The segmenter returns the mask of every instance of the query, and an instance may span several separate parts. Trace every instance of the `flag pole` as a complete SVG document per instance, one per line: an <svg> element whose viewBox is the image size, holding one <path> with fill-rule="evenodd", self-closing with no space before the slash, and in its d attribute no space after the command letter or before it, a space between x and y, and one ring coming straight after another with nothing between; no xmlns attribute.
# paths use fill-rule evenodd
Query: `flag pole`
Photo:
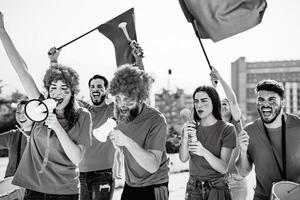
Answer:
<svg viewBox="0 0 300 200"><path fill-rule="evenodd" d="M65 44L57 48L57 50L59 50L68 45L79 39L92 32L98 29L98 27L95 28L89 31L74 39L69 42L68 42Z"/></svg>
<svg viewBox="0 0 300 200"><path fill-rule="evenodd" d="M197 24L197 22L194 18L193 22L194 26L196 29L196 34L201 46L203 52L205 57L210 70L212 71L213 69L211 65L208 57L204 47L201 40L199 32L199 28ZM218 83L218 80L212 80L212 83L214 87L216 87Z"/></svg>
<svg viewBox="0 0 300 200"><path fill-rule="evenodd" d="M210 70L212 70L212 67L210 63L209 59L202 43L201 38L200 40L199 29L196 21L194 18L193 22L197 32L196 34L201 46L203 52L205 56L208 66L209 66Z"/></svg>

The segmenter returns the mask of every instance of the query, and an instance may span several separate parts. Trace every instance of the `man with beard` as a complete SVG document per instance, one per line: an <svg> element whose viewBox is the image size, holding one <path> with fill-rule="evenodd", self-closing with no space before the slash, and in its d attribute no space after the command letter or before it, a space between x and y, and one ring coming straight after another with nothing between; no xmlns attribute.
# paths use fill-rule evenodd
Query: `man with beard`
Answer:
<svg viewBox="0 0 300 200"><path fill-rule="evenodd" d="M124 156L125 180L125 184L121 198L121 200L131 200L135 199L154 200L163 200L168 199L168 160L165 147L167 135L167 126L165 118L160 112L145 103L149 96L150 86L153 80L146 72L130 65L126 65L117 69L110 84L110 94L115 97L115 113L118 123L117 127L110 134L110 140L123 151Z"/></svg>
<svg viewBox="0 0 300 200"><path fill-rule="evenodd" d="M92 140L92 145L87 148L79 165L80 173L80 200L107 200L112 199L114 188L114 177L119 178L122 169L121 156L118 151L117 153L110 140L103 142L99 142L93 135ZM92 126L93 130L96 129L104 124L108 118L113 117L114 104L107 97L108 80L103 76L97 74L90 78L88 83L91 101L92 101L92 105L81 100L79 101L80 105L88 109L92 117ZM57 62L59 51L54 47L49 50L49 56L51 64Z"/></svg>
<svg viewBox="0 0 300 200"><path fill-rule="evenodd" d="M258 83L256 87L257 97L256 103L260 118L251 123L240 133L239 138L240 151L239 158L236 164L238 171L242 176L246 176L251 170L253 165L255 165L256 181L254 200L268 200L270 196L273 183L283 180L287 180L300 183L300 148L299 144L300 140L300 120L297 116L285 113L283 109L284 103L284 89L279 83L274 80L263 80Z"/></svg>

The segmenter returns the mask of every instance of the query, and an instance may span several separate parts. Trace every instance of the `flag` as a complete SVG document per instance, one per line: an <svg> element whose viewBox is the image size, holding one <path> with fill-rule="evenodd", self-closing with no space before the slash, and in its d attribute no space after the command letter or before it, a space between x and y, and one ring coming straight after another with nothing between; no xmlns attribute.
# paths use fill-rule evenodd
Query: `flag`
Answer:
<svg viewBox="0 0 300 200"><path fill-rule="evenodd" d="M134 8L132 8L114 18L103 24L102 24L98 27L98 31L104 35L109 39L110 39L113 44L115 49L115 53L116 61L118 68L120 65L127 64L131 64L135 63L135 59L131 52L132 52L132 48L129 43L121 28L119 28L119 24L123 22L127 22L126 28L129 36L131 40L133 40L137 41L137 38L135 29Z"/></svg>
<svg viewBox="0 0 300 200"><path fill-rule="evenodd" d="M206 39L211 39L216 42L229 37L247 30L255 26L260 23L263 17L267 4L266 0L179 0L182 9L187 20L192 23L197 36L198 37Z"/></svg>

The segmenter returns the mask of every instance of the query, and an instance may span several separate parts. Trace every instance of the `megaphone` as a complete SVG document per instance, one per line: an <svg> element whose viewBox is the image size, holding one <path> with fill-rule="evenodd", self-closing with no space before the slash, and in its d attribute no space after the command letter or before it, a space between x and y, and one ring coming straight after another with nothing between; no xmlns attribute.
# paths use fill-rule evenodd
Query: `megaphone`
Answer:
<svg viewBox="0 0 300 200"><path fill-rule="evenodd" d="M27 117L31 120L35 122L39 122L44 121L48 116L50 112L51 114L56 107L57 106L57 102L53 99L50 98L42 101L38 99L33 99L27 102L27 103L25 106L25 113Z"/></svg>
<svg viewBox="0 0 300 200"><path fill-rule="evenodd" d="M189 110L191 109L185 108L181 110L180 113L180 117L182 118L184 122L191 121L192 119L192 112Z"/></svg>
<svg viewBox="0 0 300 200"><path fill-rule="evenodd" d="M111 131L115 128L117 124L115 119L112 118L108 118L106 122L101 126L98 128L93 130L93 134L96 139L101 142L106 142L108 136Z"/></svg>

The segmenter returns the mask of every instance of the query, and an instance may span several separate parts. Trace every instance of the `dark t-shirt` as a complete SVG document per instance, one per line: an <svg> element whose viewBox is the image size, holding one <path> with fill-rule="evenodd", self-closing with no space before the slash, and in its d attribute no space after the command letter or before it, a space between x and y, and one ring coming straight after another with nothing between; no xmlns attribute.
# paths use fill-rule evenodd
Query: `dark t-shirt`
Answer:
<svg viewBox="0 0 300 200"><path fill-rule="evenodd" d="M236 144L235 129L233 125L227 122L220 120L219 119L216 123L210 126L197 126L197 132L196 130L197 139L202 145L214 155L220 159L221 149L222 147L226 147L231 149L235 148ZM204 157L196 155L190 153L190 175L194 175L198 177L202 180L208 180L213 178L217 178L223 176L223 175L218 172L211 167Z"/></svg>
<svg viewBox="0 0 300 200"><path fill-rule="evenodd" d="M92 138L92 145L87 148L83 157L79 165L80 172L87 172L99 170L110 169L113 167L115 149L114 149L113 145L109 139L108 138L106 142L99 142L93 135ZM93 125L93 130L101 126L105 123L108 118L113 116L114 105L115 104L112 103L108 104L104 104L101 106L94 106L92 105L86 106L90 113L91 113Z"/></svg>
<svg viewBox="0 0 300 200"><path fill-rule="evenodd" d="M27 140L25 136L17 129L13 130L0 134L0 149L8 149L9 152L8 157L8 164L6 169L5 176L6 177L14 176L15 173L17 169L17 162L18 152L19 154L19 163L20 161L23 153L27 144ZM24 132L29 135L31 134L28 132ZM20 143L20 147L18 147L19 145L19 141ZM19 153L18 151L19 148Z"/></svg>
<svg viewBox="0 0 300 200"><path fill-rule="evenodd" d="M257 120L250 124L245 128L250 138L249 140L248 153L250 163L255 165L256 181L255 195L254 196L258 199L269 198L271 191L272 183L277 182L282 180L279 170L268 139L265 133L261 119L257 119ZM286 156L287 178L288 180L300 183L300 124L300 120L297 116L288 114L286 122L286 150L287 158ZM282 169L281 142L281 127L274 129L267 129L271 140L274 145L275 153Z"/></svg>
<svg viewBox="0 0 300 200"><path fill-rule="evenodd" d="M156 172L152 174L147 171L139 165L132 155L129 152L126 148L122 148L124 154L125 180L127 184L133 187L139 187L165 183L168 182L168 174L169 170L168 163L169 159L167 158L165 145L167 137L167 126L165 118L159 111L144 104L142 112L138 115L136 119L128 123L119 124L116 128L121 131L144 149L147 150L158 150L163 152L159 168Z"/></svg>
<svg viewBox="0 0 300 200"><path fill-rule="evenodd" d="M40 172L47 147L47 127L43 122L34 124L29 142L23 154L21 161L13 179L12 183L25 188L39 192L51 194L79 194L79 170L77 165L76 165L69 159L60 143L59 139L57 137L55 133L50 136L50 148L48 161L43 173L38 173ZM79 119L71 129L67 131L67 133L71 140L76 144L80 144L86 147L90 145L91 137L91 131L92 123L90 114L85 108L80 108L79 113ZM59 122L65 124L64 119L60 119Z"/></svg>

